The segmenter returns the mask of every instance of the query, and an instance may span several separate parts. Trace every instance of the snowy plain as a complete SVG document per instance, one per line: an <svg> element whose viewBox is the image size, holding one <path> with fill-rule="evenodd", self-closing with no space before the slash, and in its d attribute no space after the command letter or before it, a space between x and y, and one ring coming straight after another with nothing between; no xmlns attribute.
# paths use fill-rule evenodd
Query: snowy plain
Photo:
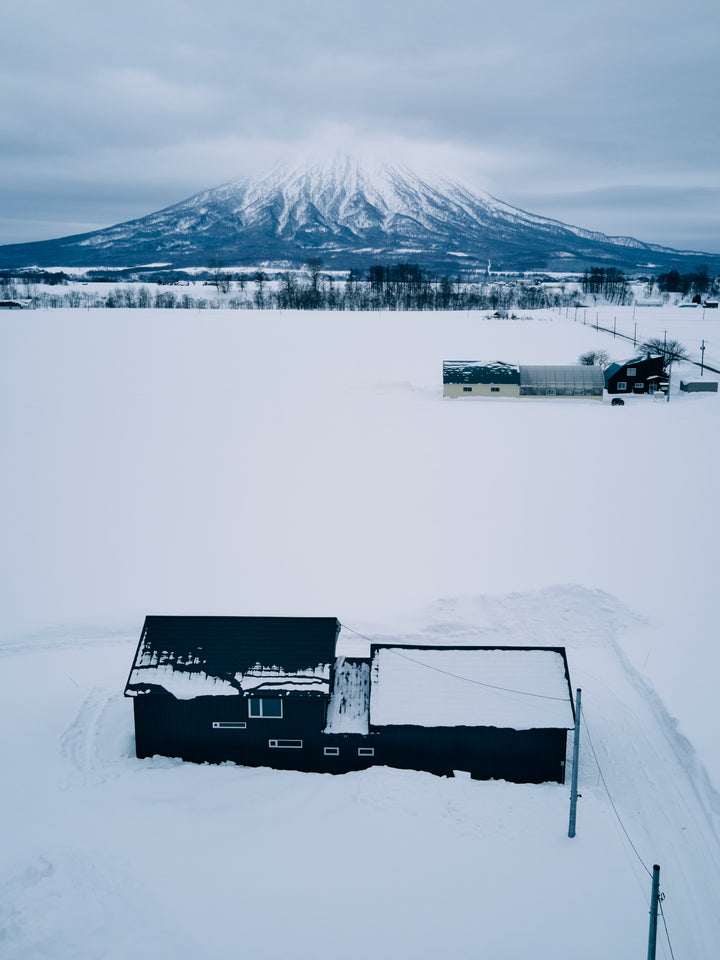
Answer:
<svg viewBox="0 0 720 960"><path fill-rule="evenodd" d="M3 540L1 584L2 822L10 829L0 857L0 956L9 958L222 957L233 947L260 957L309 956L333 944L347 957L547 957L626 958L645 955L651 863L661 863L665 913L676 958L714 956L720 947L717 889L720 876L720 762L713 708L720 657L717 647L718 443L720 396L677 394L679 377L697 378L693 367L674 371L671 401L632 397L622 409L592 400L442 400L443 359L572 364L584 350L601 348L620 361L635 354L632 346L593 329L592 318L538 311L516 320L493 320L483 314L315 313L244 311L53 310L0 316ZM376 642L565 645L574 687L580 686L595 754L583 741L577 838L567 839L568 786L485 783L380 769L337 777L133 759L131 704L121 694L145 613L339 616L345 653ZM706 338L720 364L720 320L688 310L603 307L597 320L694 341ZM657 956L671 956L662 934Z"/></svg>

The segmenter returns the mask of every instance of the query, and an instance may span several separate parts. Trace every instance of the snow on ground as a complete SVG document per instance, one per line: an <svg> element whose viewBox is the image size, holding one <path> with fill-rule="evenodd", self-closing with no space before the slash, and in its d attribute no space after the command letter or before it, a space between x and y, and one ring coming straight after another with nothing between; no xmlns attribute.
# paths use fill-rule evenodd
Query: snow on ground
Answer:
<svg viewBox="0 0 720 960"><path fill-rule="evenodd" d="M522 363L572 363L583 350L600 347L619 360L633 354L584 323L546 312L518 321L495 321L473 314L311 314L228 311L61 311L3 315L0 436L7 466L0 481L3 505L1 691L3 718L1 820L11 828L0 859L0 954L14 960L166 955L219 958L232 946L262 957L309 956L330 942L346 956L571 957L642 957L647 934L649 878L619 824L605 786L644 864L661 863L666 915L676 957L713 956L720 942L715 892L720 865L719 814L720 759L710 706L720 661L716 646L718 396L673 394L671 402L632 397L623 408L582 400L442 400L442 360L483 357ZM343 620L342 652L374 642L564 645L605 781L583 742L578 837L567 840L567 787L478 783L382 769L332 777L132 758L132 706L121 695L145 613L327 615Z"/></svg>

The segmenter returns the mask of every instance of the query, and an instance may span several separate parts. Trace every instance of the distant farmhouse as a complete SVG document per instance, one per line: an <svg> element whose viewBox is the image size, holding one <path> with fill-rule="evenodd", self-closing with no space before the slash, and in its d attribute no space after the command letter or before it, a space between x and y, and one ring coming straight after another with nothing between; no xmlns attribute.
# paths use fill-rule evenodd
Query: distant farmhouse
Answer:
<svg viewBox="0 0 720 960"><path fill-rule="evenodd" d="M464 770L476 779L504 779L517 782L564 782L567 730L574 726L574 711L565 652L563 647L433 647L371 643L369 657L337 657L336 642L342 625L334 618L222 617L147 616L125 691L134 703L136 754L141 758L158 754L198 762L223 762L325 773L342 773L382 765L448 775Z"/></svg>
<svg viewBox="0 0 720 960"><path fill-rule="evenodd" d="M615 362L605 369L605 386L608 394L653 394L660 391L666 392L668 388L668 379L664 366L664 359L662 355L649 355L636 357L621 364Z"/></svg>
<svg viewBox="0 0 720 960"><path fill-rule="evenodd" d="M465 397L533 397L590 398L602 400L604 384L603 372L599 366L573 365L519 365L500 362L460 361L444 361L443 366L443 396L452 398Z"/></svg>

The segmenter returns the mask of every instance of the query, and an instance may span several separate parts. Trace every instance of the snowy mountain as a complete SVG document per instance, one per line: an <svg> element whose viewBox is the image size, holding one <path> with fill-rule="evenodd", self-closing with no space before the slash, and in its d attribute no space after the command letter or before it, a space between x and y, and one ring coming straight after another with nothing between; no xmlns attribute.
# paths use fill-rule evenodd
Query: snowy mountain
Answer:
<svg viewBox="0 0 720 960"><path fill-rule="evenodd" d="M362 165L346 157L308 165L279 165L263 176L239 178L150 215L95 232L57 240L0 246L0 268L27 266L134 266L161 262L174 266L206 266L213 260L229 265L301 265L313 256L337 268L365 267L373 263L416 262L432 270L453 273L484 270L489 260L495 269L577 269L599 264L627 269L695 267L699 256L720 269L720 256L682 252L624 237L611 237L531 214L459 184L441 178L430 182L404 167L375 162Z"/></svg>

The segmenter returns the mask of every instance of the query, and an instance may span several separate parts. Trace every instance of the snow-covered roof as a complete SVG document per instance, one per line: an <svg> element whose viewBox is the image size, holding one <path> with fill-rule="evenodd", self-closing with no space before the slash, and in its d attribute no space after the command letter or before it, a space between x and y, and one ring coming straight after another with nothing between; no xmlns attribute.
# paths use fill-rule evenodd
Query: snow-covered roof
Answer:
<svg viewBox="0 0 720 960"><path fill-rule="evenodd" d="M520 369L517 364L498 361L489 362L475 361L443 361L443 382L449 383L516 384L520 382Z"/></svg>
<svg viewBox="0 0 720 960"><path fill-rule="evenodd" d="M221 617L150 617L146 619L125 692L129 696L164 692L182 700L203 696L257 695L267 692L329 695L331 666L335 660L335 647L339 624L334 618Z"/></svg>
<svg viewBox="0 0 720 960"><path fill-rule="evenodd" d="M520 730L538 728L573 728L574 720L564 654L560 648L442 648L373 646L370 701L370 725L375 726L400 725L438 726L487 726Z"/></svg>

